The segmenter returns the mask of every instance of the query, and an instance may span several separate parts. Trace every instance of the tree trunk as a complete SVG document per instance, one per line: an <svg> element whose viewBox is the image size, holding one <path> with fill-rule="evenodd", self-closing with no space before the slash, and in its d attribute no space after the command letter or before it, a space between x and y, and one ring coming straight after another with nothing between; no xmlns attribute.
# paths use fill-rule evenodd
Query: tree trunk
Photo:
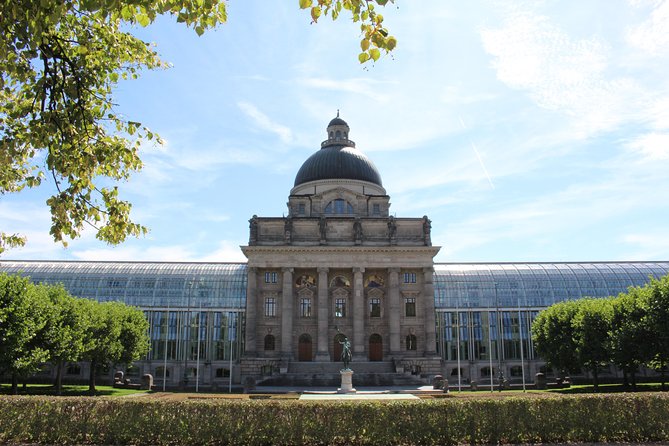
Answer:
<svg viewBox="0 0 669 446"><path fill-rule="evenodd" d="M623 385L626 389L629 388L630 382L629 384L628 374L626 369L623 369Z"/></svg>
<svg viewBox="0 0 669 446"><path fill-rule="evenodd" d="M598 393L598 367L594 367L592 371L593 375L593 380L594 392Z"/></svg>
<svg viewBox="0 0 669 446"><path fill-rule="evenodd" d="M61 395L62 393L62 379L63 361L58 361L56 365L56 376L54 384L56 395Z"/></svg>
<svg viewBox="0 0 669 446"><path fill-rule="evenodd" d="M89 383L89 387L88 391L90 395L95 395L96 390L95 386L96 366L97 365L95 360L92 360L90 363Z"/></svg>
<svg viewBox="0 0 669 446"><path fill-rule="evenodd" d="M11 394L16 395L18 394L18 377L16 373L12 373L11 380Z"/></svg>

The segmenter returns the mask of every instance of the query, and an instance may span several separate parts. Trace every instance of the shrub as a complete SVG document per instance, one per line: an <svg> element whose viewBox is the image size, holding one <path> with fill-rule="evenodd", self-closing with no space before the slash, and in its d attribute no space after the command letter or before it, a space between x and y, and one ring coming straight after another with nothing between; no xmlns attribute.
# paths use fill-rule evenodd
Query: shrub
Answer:
<svg viewBox="0 0 669 446"><path fill-rule="evenodd" d="M379 445L396 444L444 445L470 443L640 442L669 440L669 395L655 393L566 396L555 398L518 398L463 400L450 399L407 401L350 401L318 402L258 400L224 401L207 400L170 402L144 399L62 398L38 397L0 397L0 443L15 442L51 444L196 444L292 445L339 444Z"/></svg>

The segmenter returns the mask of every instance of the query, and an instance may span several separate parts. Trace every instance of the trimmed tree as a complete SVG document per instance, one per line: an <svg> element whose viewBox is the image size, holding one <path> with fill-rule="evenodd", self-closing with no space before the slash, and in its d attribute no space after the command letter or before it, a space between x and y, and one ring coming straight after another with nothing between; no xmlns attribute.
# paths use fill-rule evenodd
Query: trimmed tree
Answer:
<svg viewBox="0 0 669 446"><path fill-rule="evenodd" d="M573 334L576 345L576 352L579 364L592 373L594 390L598 391L598 376L600 368L610 363L610 354L609 345L612 316L612 301L608 299L585 298L577 301L577 310L572 319Z"/></svg>
<svg viewBox="0 0 669 446"><path fill-rule="evenodd" d="M147 353L149 347L148 332L148 322L141 311L135 307L131 307L119 302L99 302L82 299L81 304L84 316L83 359L90 362L89 387L89 393L94 394L96 390L96 372L101 365L122 363L127 364L139 359Z"/></svg>
<svg viewBox="0 0 669 446"><path fill-rule="evenodd" d="M649 331L648 343L651 349L648 366L660 372L662 383L662 388L665 389L666 373L669 363L669 275L657 280L653 278L648 286L647 284L648 292L642 295L647 311L644 321Z"/></svg>
<svg viewBox="0 0 669 446"><path fill-rule="evenodd" d="M551 366L558 370L562 377L571 370L580 368L577 352L577 344L574 333L574 327L572 322L578 310L578 301L565 301L554 304L540 312L532 325L532 333L535 350L539 356L545 360Z"/></svg>
<svg viewBox="0 0 669 446"><path fill-rule="evenodd" d="M83 326L81 308L76 299L67 292L63 286L59 285L40 285L46 288L46 295L54 310L52 316L45 326L41 336L44 347L49 351L50 362L56 367L56 374L54 385L59 396L62 392L62 375L64 363L71 361L78 361L83 349Z"/></svg>
<svg viewBox="0 0 669 446"><path fill-rule="evenodd" d="M622 293L612 302L612 317L609 341L608 345L612 362L623 371L626 387L631 379L632 388L636 388L636 374L641 366L649 361L649 347L648 342L651 336L648 327L644 322L646 317L647 309L644 305L644 299L640 296L649 291L646 287L630 288L629 293Z"/></svg>
<svg viewBox="0 0 669 446"><path fill-rule="evenodd" d="M4 372L10 375L12 380L12 393L16 394L18 390L18 381L20 377L28 376L37 372L44 362L49 360L49 352L41 341L41 334L52 313L52 307L47 304L46 289L32 284L28 278L17 276L10 276L3 272L0 276L0 372Z"/></svg>

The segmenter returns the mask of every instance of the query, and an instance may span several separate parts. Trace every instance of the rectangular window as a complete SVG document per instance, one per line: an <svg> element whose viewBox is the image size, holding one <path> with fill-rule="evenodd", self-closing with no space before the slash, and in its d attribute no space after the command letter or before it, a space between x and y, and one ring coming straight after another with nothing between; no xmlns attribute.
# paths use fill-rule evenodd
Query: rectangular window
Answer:
<svg viewBox="0 0 669 446"><path fill-rule="evenodd" d="M298 215L305 215L306 212L305 205L304 203L299 203L298 206Z"/></svg>
<svg viewBox="0 0 669 446"><path fill-rule="evenodd" d="M370 308L370 317L381 317L381 303L379 298L372 298L369 300Z"/></svg>
<svg viewBox="0 0 669 446"><path fill-rule="evenodd" d="M408 317L415 317L416 315L416 299L414 298L405 298L405 316Z"/></svg>
<svg viewBox="0 0 669 446"><path fill-rule="evenodd" d="M300 301L300 316L303 317L311 317L311 298L301 298Z"/></svg>
<svg viewBox="0 0 669 446"><path fill-rule="evenodd" d="M380 205L378 204L373 204L373 207L372 214L376 216L380 215Z"/></svg>
<svg viewBox="0 0 669 446"><path fill-rule="evenodd" d="M404 283L416 283L416 273L409 272L405 272L404 275Z"/></svg>
<svg viewBox="0 0 669 446"><path fill-rule="evenodd" d="M278 277L278 276L277 272L265 272L265 283L277 283Z"/></svg>
<svg viewBox="0 0 669 446"><path fill-rule="evenodd" d="M337 298L335 301L335 305L334 314L336 318L341 318L346 317L346 299L344 298Z"/></svg>
<svg viewBox="0 0 669 446"><path fill-rule="evenodd" d="M276 299L273 297L267 297L265 300L265 316L268 317L275 317L276 315Z"/></svg>

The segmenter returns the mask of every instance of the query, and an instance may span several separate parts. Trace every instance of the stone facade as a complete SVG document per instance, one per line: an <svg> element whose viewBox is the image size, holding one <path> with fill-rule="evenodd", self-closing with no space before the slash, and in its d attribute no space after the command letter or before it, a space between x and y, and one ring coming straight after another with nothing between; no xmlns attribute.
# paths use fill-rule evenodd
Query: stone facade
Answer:
<svg viewBox="0 0 669 446"><path fill-rule="evenodd" d="M301 169L289 197L287 217L251 217L249 243L241 249L248 259L248 275L245 354L242 360L242 374L260 377L273 367L275 371L300 370L300 362L340 362L342 336L347 336L351 343L354 362L392 361L398 372L417 370L429 373L441 373L441 362L436 352L433 274L433 259L440 248L432 246L430 221L427 216L416 218L396 218L389 213L389 198L373 165L348 138L348 125L337 117L328 126L328 139L321 144L321 159L310 158ZM336 164L322 169L324 161ZM347 138L337 139L337 130Z"/></svg>

